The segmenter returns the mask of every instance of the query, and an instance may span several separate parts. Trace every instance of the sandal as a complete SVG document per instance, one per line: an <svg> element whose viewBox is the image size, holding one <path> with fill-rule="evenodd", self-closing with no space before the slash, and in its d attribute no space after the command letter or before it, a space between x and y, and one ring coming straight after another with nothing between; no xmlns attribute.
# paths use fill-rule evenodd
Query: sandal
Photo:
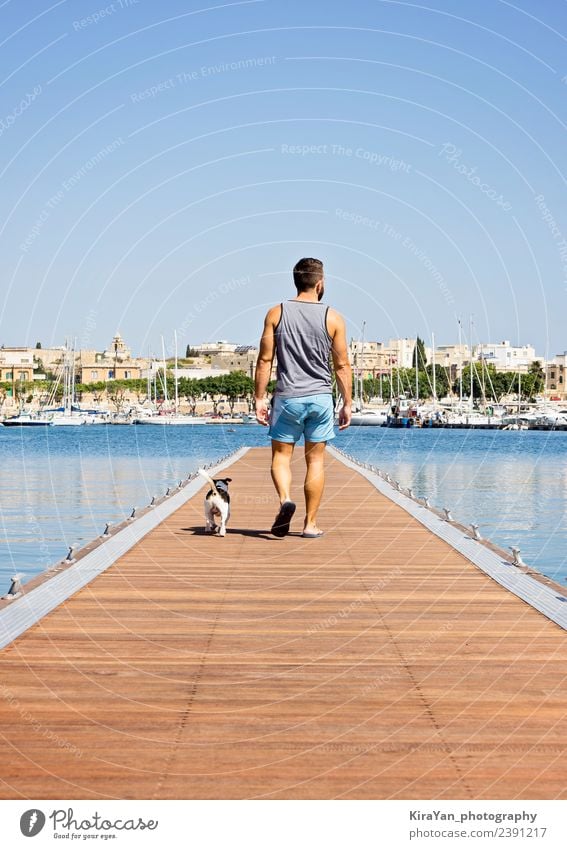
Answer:
<svg viewBox="0 0 567 849"><path fill-rule="evenodd" d="M271 531L272 534L277 537L283 537L289 533L290 523L293 516L296 510L296 504L291 501L285 501L281 506L272 526Z"/></svg>

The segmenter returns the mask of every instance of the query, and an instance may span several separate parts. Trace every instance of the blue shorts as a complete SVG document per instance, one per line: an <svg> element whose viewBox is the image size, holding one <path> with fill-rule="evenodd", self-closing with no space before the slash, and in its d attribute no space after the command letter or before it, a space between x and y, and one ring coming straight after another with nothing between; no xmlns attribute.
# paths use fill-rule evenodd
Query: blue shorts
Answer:
<svg viewBox="0 0 567 849"><path fill-rule="evenodd" d="M276 394L273 400L270 421L269 437L273 440L286 443L296 443L303 434L306 442L325 442L335 438L333 423L334 419L334 408L332 394L317 394L299 397L280 397Z"/></svg>

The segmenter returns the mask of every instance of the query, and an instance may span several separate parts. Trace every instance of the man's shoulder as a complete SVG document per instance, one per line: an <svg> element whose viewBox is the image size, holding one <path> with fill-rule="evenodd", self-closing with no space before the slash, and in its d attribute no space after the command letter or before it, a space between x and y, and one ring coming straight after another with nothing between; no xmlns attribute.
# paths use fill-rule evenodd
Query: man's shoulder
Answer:
<svg viewBox="0 0 567 849"><path fill-rule="evenodd" d="M266 322L276 325L279 321L281 316L282 307L281 302L269 309L266 315Z"/></svg>
<svg viewBox="0 0 567 849"><path fill-rule="evenodd" d="M327 323L330 328L336 329L344 325L344 319L341 313L332 307L330 305L327 310Z"/></svg>

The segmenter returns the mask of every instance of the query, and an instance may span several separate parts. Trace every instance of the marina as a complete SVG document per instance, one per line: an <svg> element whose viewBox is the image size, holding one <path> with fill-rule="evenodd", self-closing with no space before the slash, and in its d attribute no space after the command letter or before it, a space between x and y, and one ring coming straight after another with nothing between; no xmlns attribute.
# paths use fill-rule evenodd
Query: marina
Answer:
<svg viewBox="0 0 567 849"><path fill-rule="evenodd" d="M127 517L134 506L142 507L203 465L243 444L261 447L268 443L265 427L220 424L208 426L188 427L102 427L7 429L0 440L0 466L3 475L2 518L4 545L0 550L0 593L8 588L12 573L23 573L28 581L67 554L69 546L80 546L97 537L108 521L115 523ZM518 432L413 428L400 430L380 427L356 427L339 435L334 444L363 461L381 467L404 486L440 509L448 506L463 525L478 523L484 536L504 547L519 546L527 563L563 585L567 579L567 492L564 471L567 461L567 443L563 433Z"/></svg>
<svg viewBox="0 0 567 849"><path fill-rule="evenodd" d="M328 536L315 542L301 539L296 530L282 541L268 534L276 505L265 448L236 453L210 470L237 481L238 496L227 535L223 540L203 535L202 482L189 480L172 497L170 511L160 503L61 570L0 609L4 645L1 717L4 731L2 797L90 799L280 799L532 799L561 798L564 785L563 699L561 686L567 655L562 633L567 624L563 593L553 583L542 583L430 512L396 491L376 473L332 451L328 466L328 498L320 515ZM152 510L167 511L153 519Z"/></svg>

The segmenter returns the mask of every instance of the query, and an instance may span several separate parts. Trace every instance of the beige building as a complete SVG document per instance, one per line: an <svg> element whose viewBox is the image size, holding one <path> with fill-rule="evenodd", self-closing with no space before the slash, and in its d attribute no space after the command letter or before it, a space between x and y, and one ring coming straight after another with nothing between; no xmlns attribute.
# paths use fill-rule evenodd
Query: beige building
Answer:
<svg viewBox="0 0 567 849"><path fill-rule="evenodd" d="M43 372L56 372L58 368L62 363L65 355L65 345L51 348L30 349L39 361Z"/></svg>
<svg viewBox="0 0 567 849"><path fill-rule="evenodd" d="M371 377L375 374L382 372L386 372L390 366L387 353L385 350L383 343L375 341L365 341L363 345L360 340L351 339L349 346L349 358L351 365L357 376Z"/></svg>
<svg viewBox="0 0 567 849"><path fill-rule="evenodd" d="M107 350L100 352L93 350L82 350L75 352L76 381L82 383L91 383L115 379L134 379L140 377L142 369L147 366L147 360L140 358L133 358L130 351L126 346L120 334L116 334ZM0 382L41 380L45 378L47 372L56 373L61 369L65 355L65 346L53 348L0 348Z"/></svg>
<svg viewBox="0 0 567 849"><path fill-rule="evenodd" d="M174 378L176 373L178 379L194 379L199 380L214 377L224 376L231 372L227 369L219 368L212 365L208 366L184 367L173 368L170 373ZM158 369L163 368L162 363L157 363Z"/></svg>
<svg viewBox="0 0 567 849"><path fill-rule="evenodd" d="M142 370L148 367L147 359L141 358L133 358L130 351L119 333L114 336L109 348L102 352L91 350L82 350L76 353L77 381L86 384L112 380L124 380L139 379L142 375Z"/></svg>
<svg viewBox="0 0 567 849"><path fill-rule="evenodd" d="M471 364L471 350L467 344L453 344L436 346L435 353L435 364L444 368L450 381L454 382L459 376L462 370ZM432 350L428 356L430 362L432 359Z"/></svg>
<svg viewBox="0 0 567 849"><path fill-rule="evenodd" d="M386 346L386 350L391 361L394 367L405 368L413 368L413 358L416 342L416 337L410 338L390 339ZM426 355L429 361L431 356L430 351L426 348Z"/></svg>
<svg viewBox="0 0 567 849"><path fill-rule="evenodd" d="M497 371L506 371L527 373L531 364L537 360L543 363L543 358L536 356L535 348L529 344L522 346L512 346L507 339L499 343L486 343L473 347L473 356L478 363L482 359L486 364L493 365Z"/></svg>
<svg viewBox="0 0 567 849"><path fill-rule="evenodd" d="M545 368L546 374L546 396L560 400L567 400L567 351L562 354L556 355L553 361L548 362Z"/></svg>
<svg viewBox="0 0 567 849"><path fill-rule="evenodd" d="M364 341L351 339L349 346L349 358L352 366L357 376L374 377L381 373L386 374L392 368L411 368L413 364L413 356L416 342L415 338L404 338L402 339L390 339L387 344L375 341ZM425 354L430 355L427 348Z"/></svg>
<svg viewBox="0 0 567 849"><path fill-rule="evenodd" d="M221 354L229 354L234 353L239 346L235 343L230 343L227 341L222 340L215 342L204 342L194 348L200 356L215 356Z"/></svg>
<svg viewBox="0 0 567 849"><path fill-rule="evenodd" d="M23 348L0 348L0 381L8 383L13 382L30 382L38 378L41 371L40 363L33 358L37 349Z"/></svg>
<svg viewBox="0 0 567 849"><path fill-rule="evenodd" d="M259 349L254 346L237 346L233 352L226 352L217 354L211 357L211 366L218 368L228 369L230 372L237 371L244 371L248 376L253 377L257 360Z"/></svg>

